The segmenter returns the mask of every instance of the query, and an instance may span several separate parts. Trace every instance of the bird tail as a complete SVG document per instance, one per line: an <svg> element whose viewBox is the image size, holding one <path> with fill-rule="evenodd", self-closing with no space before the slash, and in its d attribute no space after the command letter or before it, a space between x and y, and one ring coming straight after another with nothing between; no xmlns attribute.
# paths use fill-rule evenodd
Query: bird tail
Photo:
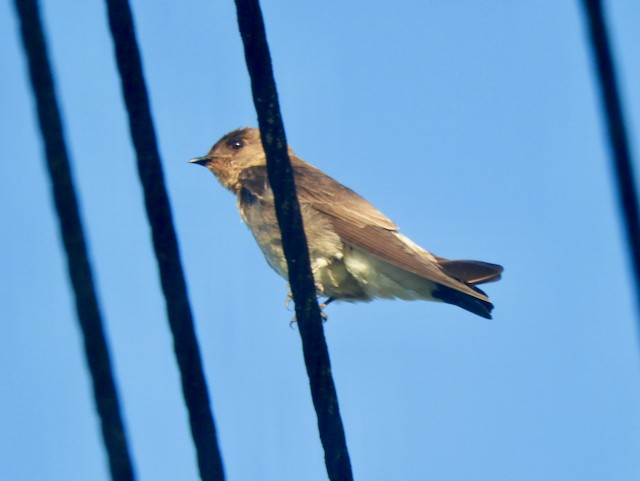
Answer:
<svg viewBox="0 0 640 481"><path fill-rule="evenodd" d="M492 303L487 300L482 299L441 284L437 284L437 288L432 293L433 298L437 299L443 302L454 305L487 319L492 319L491 312L494 307ZM486 299L488 299L483 291L473 285L469 284L471 288Z"/></svg>
<svg viewBox="0 0 640 481"><path fill-rule="evenodd" d="M438 257L436 258L440 266L447 274L460 280L468 284L474 285L498 281L501 277L503 270L502 266L485 262L472 260L450 260Z"/></svg>
<svg viewBox="0 0 640 481"><path fill-rule="evenodd" d="M450 260L437 257L437 261L444 272L464 283L485 299L476 297L467 293L442 285L438 285L438 289L434 291L433 296L446 303L453 304L487 319L491 319L491 313L493 306L484 292L475 285L479 284L496 281L500 279L503 268L498 265L480 261L468 260Z"/></svg>

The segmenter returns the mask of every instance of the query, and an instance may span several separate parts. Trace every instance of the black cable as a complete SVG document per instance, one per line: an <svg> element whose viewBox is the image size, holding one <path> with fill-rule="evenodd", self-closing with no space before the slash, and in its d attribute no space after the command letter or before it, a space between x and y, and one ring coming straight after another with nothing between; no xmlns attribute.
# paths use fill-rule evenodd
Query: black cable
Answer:
<svg viewBox="0 0 640 481"><path fill-rule="evenodd" d="M191 431L196 448L200 477L206 481L224 481L224 471L212 412L190 305L169 200L164 181L158 146L152 119L148 95L144 80L140 53L136 39L131 9L127 0L106 0L109 22L114 45L116 59L121 79L123 95L128 113L130 131L137 157L137 166L144 193L145 206L148 218L171 330L173 335L174 348L181 375L183 395L188 409Z"/></svg>
<svg viewBox="0 0 640 481"><path fill-rule="evenodd" d="M258 0L235 0L240 31L242 38L262 140L267 159L269 181L274 194L276 210L285 256L287 261L291 291L294 300L298 326L302 341L304 358L310 383L312 397L318 420L319 433L325 454L325 462L330 481L351 481L353 477L335 386L333 381L327 345L324 335L320 310L317 301L315 286L311 271L309 254L300 212L280 109L263 19Z"/></svg>
<svg viewBox="0 0 640 481"><path fill-rule="evenodd" d="M101 315L98 302L74 185L63 130L61 117L56 96L37 0L16 0L15 4L20 23L22 40L27 59L33 93L35 97L39 124L44 144L53 197L67 260L67 267L74 293L77 314L83 337L85 353L92 380L93 392L100 419L103 438L108 457L111 479L119 481L129 481L135 478L124 427Z"/></svg>
<svg viewBox="0 0 640 481"><path fill-rule="evenodd" d="M633 168L633 163L622 110L616 72L614 67L602 5L600 0L583 0L583 5L588 22L591 45L601 93L602 105L606 115L609 141L618 189L618 198L625 228L625 232L635 277L637 307L640 314L640 212L638 196Z"/></svg>

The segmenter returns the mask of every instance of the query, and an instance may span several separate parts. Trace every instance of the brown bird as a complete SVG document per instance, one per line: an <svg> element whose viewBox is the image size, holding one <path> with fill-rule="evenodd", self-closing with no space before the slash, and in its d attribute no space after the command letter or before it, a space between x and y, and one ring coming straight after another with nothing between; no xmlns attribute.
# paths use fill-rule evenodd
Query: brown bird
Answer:
<svg viewBox="0 0 640 481"><path fill-rule="evenodd" d="M448 260L434 255L420 247L398 231L398 226L365 199L316 168L295 156L290 146L289 151L318 296L328 296L327 304L333 300L356 301L370 301L375 298L440 301L458 306L490 320L493 307L486 294L475 285L500 279L502 266L471 260ZM281 276L288 279L286 262L283 251L275 211L273 194L268 181L265 155L258 129L244 128L225 134L206 155L189 161L208 167L222 184L236 195L240 214L252 232L268 263Z"/></svg>

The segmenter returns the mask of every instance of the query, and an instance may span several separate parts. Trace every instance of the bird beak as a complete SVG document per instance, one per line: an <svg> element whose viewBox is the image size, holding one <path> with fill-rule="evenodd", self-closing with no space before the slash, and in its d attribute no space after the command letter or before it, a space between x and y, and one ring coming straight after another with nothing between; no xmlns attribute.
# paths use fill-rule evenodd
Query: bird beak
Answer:
<svg viewBox="0 0 640 481"><path fill-rule="evenodd" d="M187 162L200 165L205 166L208 161L212 160L208 157L204 156L205 157L199 157L191 159Z"/></svg>

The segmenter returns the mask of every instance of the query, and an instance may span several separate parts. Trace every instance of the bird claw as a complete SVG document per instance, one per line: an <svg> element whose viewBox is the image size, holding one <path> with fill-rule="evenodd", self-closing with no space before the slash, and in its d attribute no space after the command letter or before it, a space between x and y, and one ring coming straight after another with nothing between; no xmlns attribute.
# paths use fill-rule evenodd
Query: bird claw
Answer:
<svg viewBox="0 0 640 481"><path fill-rule="evenodd" d="M327 322L328 318L328 316L324 311L324 309L327 305L327 303L323 303L319 305L321 318L323 322Z"/></svg>
<svg viewBox="0 0 640 481"><path fill-rule="evenodd" d="M328 322L328 315L323 311L329 304L336 299L330 297L326 301L319 305L320 311L320 315L323 323ZM294 316L290 322L288 326L293 329L293 325L297 323L297 316ZM290 311L289 306L292 299L291 293L289 293L285 304Z"/></svg>
<svg viewBox="0 0 640 481"><path fill-rule="evenodd" d="M293 299L291 291L289 290L286 297L285 302L285 308L290 311L291 309L290 305Z"/></svg>

